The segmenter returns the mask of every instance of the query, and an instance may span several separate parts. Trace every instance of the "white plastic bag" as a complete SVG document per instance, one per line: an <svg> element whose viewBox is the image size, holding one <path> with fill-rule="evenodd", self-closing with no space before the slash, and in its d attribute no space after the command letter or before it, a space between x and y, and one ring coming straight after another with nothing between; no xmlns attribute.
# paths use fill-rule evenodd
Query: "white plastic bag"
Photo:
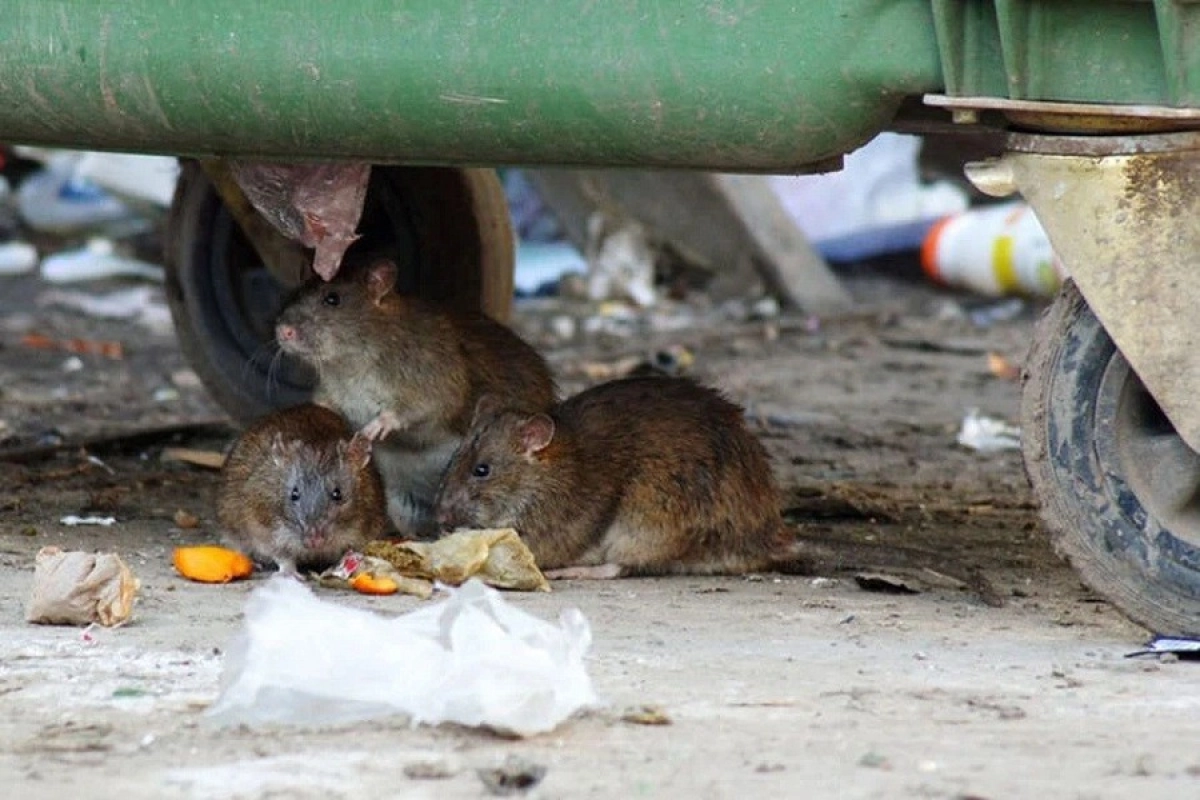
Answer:
<svg viewBox="0 0 1200 800"><path fill-rule="evenodd" d="M567 609L556 626L509 605L498 592L472 578L446 600L393 619L320 600L293 578L276 578L250 596L245 613L245 626L228 651L222 675L220 696L208 714L221 724L288 723L331 724L397 714L407 715L413 724L459 723L524 736L550 731L577 711L599 704L582 660L592 640L588 624L578 609Z"/></svg>

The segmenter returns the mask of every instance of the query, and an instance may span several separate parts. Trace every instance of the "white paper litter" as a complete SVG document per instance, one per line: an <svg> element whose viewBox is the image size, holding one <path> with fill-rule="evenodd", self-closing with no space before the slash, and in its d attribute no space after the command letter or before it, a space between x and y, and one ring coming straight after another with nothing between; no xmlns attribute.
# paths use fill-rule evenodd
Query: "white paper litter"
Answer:
<svg viewBox="0 0 1200 800"><path fill-rule="evenodd" d="M1020 448L1020 429L1003 421L981 415L977 409L970 409L962 421L962 426L957 437L957 444L981 452L993 452Z"/></svg>
<svg viewBox="0 0 1200 800"><path fill-rule="evenodd" d="M169 308L161 299L161 288L149 286L135 286L103 293L90 293L79 291L54 289L42 293L38 298L39 305L69 308L99 319L132 320L156 333L171 333L173 324Z"/></svg>
<svg viewBox="0 0 1200 800"><path fill-rule="evenodd" d="M71 527L85 525L91 525L107 527L112 526L116 521L115 517L108 516L104 517L96 516L88 516L84 517L76 515L66 515L59 520L61 524Z"/></svg>
<svg viewBox="0 0 1200 800"><path fill-rule="evenodd" d="M162 283L165 274L162 267L116 254L113 241L103 238L92 238L84 247L74 250L58 252L42 260L41 275L44 281L54 284L61 284L123 277L142 278Z"/></svg>
<svg viewBox="0 0 1200 800"><path fill-rule="evenodd" d="M295 579L278 577L253 593L246 604L244 627L228 648L218 699L208 713L219 724L291 723L296 724L333 724L398 714L408 715L412 724L456 723L524 736L550 731L574 713L599 704L583 661L591 640L589 625L578 609L565 610L556 626L511 606L498 592L473 579L450 593L450 598L394 619L320 600Z"/></svg>

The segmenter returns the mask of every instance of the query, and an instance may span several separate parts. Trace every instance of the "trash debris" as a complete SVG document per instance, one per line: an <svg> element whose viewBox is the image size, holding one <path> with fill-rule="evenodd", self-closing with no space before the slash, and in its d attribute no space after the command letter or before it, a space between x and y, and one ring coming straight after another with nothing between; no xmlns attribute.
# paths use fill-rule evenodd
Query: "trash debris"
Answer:
<svg viewBox="0 0 1200 800"><path fill-rule="evenodd" d="M26 612L27 622L38 624L84 625L96 623L109 628L130 619L139 584L129 567L114 553L87 553L79 551L65 551L53 545L42 548L36 555L33 588Z"/></svg>
<svg viewBox="0 0 1200 800"><path fill-rule="evenodd" d="M1182 660L1200 660L1200 639L1164 636L1156 636L1147 642L1143 649L1126 654L1126 658L1131 658L1151 655L1156 656L1171 654Z"/></svg>
<svg viewBox="0 0 1200 800"><path fill-rule="evenodd" d="M1002 380L1015 381L1020 379L1021 375L1021 368L1002 354L995 352L988 352L987 357L988 370L991 374Z"/></svg>
<svg viewBox="0 0 1200 800"><path fill-rule="evenodd" d="M574 246L566 242L533 242L521 240L518 244L514 277L515 289L519 297L533 297L557 294L557 288L562 276L569 274L587 274L589 264Z"/></svg>
<svg viewBox="0 0 1200 800"><path fill-rule="evenodd" d="M196 515L183 509L177 509L173 516L173 520L176 526L182 529L189 530L198 528L200 525L200 520Z"/></svg>
<svg viewBox="0 0 1200 800"><path fill-rule="evenodd" d="M884 132L847 157L842 171L825 174L770 177L770 185L791 217L820 254L832 262L855 261L886 253L918 249L928 231L940 218L967 209L970 199L961 188L949 182L922 184L917 163L921 143L920 137Z"/></svg>
<svg viewBox="0 0 1200 800"><path fill-rule="evenodd" d="M0 276L12 276L25 274L31 271L38 265L38 251L34 246L25 242L14 241L0 243Z"/></svg>
<svg viewBox="0 0 1200 800"><path fill-rule="evenodd" d="M254 565L251 559L240 552L216 545L202 545L198 546L178 547L173 551L173 564L180 575L194 581L204 583L224 583L248 577L253 573Z"/></svg>
<svg viewBox="0 0 1200 800"><path fill-rule="evenodd" d="M457 586L474 577L495 588L525 591L550 591L549 583L538 568L532 554L514 529L508 528L458 531L432 542L407 541L398 543L383 541L368 542L362 554L350 553L338 564L321 575L324 585L338 585L337 580L348 581L352 588L362 592L373 585L362 581L361 588L353 583L360 574L368 574L374 579L388 579L398 582L402 579L424 580L429 584L427 592L412 583L396 590L428 597L432 592L432 581Z"/></svg>
<svg viewBox="0 0 1200 800"><path fill-rule="evenodd" d="M233 161L231 165L232 174L249 201L274 227L286 236L314 250L313 270L327 282L334 277L347 249L358 237L356 232L362 213L372 165L363 162L286 164L273 162L251 162Z"/></svg>
<svg viewBox="0 0 1200 800"><path fill-rule="evenodd" d="M645 230L638 222L626 221L616 226L598 211L588 219L588 244L585 255L588 267L587 282L588 297L594 300L628 300L643 308L654 305L657 299L654 287L655 254L647 239Z"/></svg>
<svg viewBox="0 0 1200 800"><path fill-rule="evenodd" d="M26 177L16 189L16 201L18 212L26 224L38 231L63 235L100 230L116 235L127 235L147 231L152 225L124 203L89 180L78 175L76 170L84 153L69 151L51 151L46 155L44 168Z"/></svg>
<svg viewBox="0 0 1200 800"><path fill-rule="evenodd" d="M1016 294L1049 298L1056 294L1066 275L1065 268L1054 252L1047 236L1029 205L1019 202L966 210L940 220L929 232L922 246L921 261L925 273L937 283L965 288L984 295L999 296Z"/></svg>
<svg viewBox="0 0 1200 800"><path fill-rule="evenodd" d="M966 312L967 319L975 326L981 328L989 328L996 324L1011 321L1019 317L1026 310L1026 303L1023 299L1018 297L974 308Z"/></svg>
<svg viewBox="0 0 1200 800"><path fill-rule="evenodd" d="M275 577L251 594L244 613L244 627L227 650L219 697L208 713L211 720L224 725L279 723L318 725L342 723L393 715L406 715L412 725L454 723L522 736L550 731L579 711L599 705L583 660L592 640L588 623L577 609L565 610L556 626L511 606L499 593L475 579L450 592L448 599L392 619L320 600L298 581Z"/></svg>
<svg viewBox="0 0 1200 800"><path fill-rule="evenodd" d="M69 308L97 318L131 320L156 333L167 334L173 330L173 323L168 306L158 298L159 290L148 286L137 286L101 294L91 294L83 292L64 290L53 290L42 293L38 299L39 305Z"/></svg>
<svg viewBox="0 0 1200 800"><path fill-rule="evenodd" d="M60 523L69 527L82 526L94 526L109 527L115 524L116 518L109 516L88 516L68 515L60 518Z"/></svg>
<svg viewBox="0 0 1200 800"><path fill-rule="evenodd" d="M84 364L82 360L76 356L72 356L64 361L62 365L63 372L71 373L80 371L84 369Z"/></svg>
<svg viewBox="0 0 1200 800"><path fill-rule="evenodd" d="M855 582L862 590L866 591L889 594L921 594L920 589L914 587L908 582L898 576L874 573L860 573L854 575Z"/></svg>
<svg viewBox="0 0 1200 800"><path fill-rule="evenodd" d="M1000 420L981 415L977 409L970 409L962 421L962 426L956 440L959 445L981 452L992 452L1006 450L1020 449L1020 427L1011 425Z"/></svg>
<svg viewBox="0 0 1200 800"><path fill-rule="evenodd" d="M164 269L159 266L117 254L112 239L92 238L81 248L58 252L46 257L42 262L41 276L47 283L62 284L120 277L125 278L130 277L143 278L159 282L164 281Z"/></svg>
<svg viewBox="0 0 1200 800"><path fill-rule="evenodd" d="M489 793L496 796L506 796L527 792L542 781L547 771L546 767L516 755L509 755L504 762L497 767L488 769L483 768L475 770Z"/></svg>
<svg viewBox="0 0 1200 800"><path fill-rule="evenodd" d="M137 154L89 151L81 154L74 167L74 175L78 178L95 184L125 200L155 206L162 209L168 209L172 202L179 174L179 163L175 157Z"/></svg>
<svg viewBox="0 0 1200 800"><path fill-rule="evenodd" d="M210 469L221 469L224 465L226 458L224 453L220 452L177 447L169 447L163 449L159 458L163 461L172 461L185 463Z"/></svg>
<svg viewBox="0 0 1200 800"><path fill-rule="evenodd" d="M23 346L33 349L48 350L60 350L77 354L100 355L115 360L121 360L124 356L123 346L121 342L113 341L99 341L79 339L55 340L41 334L33 333L23 335L20 341Z"/></svg>
<svg viewBox="0 0 1200 800"><path fill-rule="evenodd" d="M663 726L673 724L671 719L661 707L650 705L645 705L625 710L621 715L620 720L632 724L651 726Z"/></svg>

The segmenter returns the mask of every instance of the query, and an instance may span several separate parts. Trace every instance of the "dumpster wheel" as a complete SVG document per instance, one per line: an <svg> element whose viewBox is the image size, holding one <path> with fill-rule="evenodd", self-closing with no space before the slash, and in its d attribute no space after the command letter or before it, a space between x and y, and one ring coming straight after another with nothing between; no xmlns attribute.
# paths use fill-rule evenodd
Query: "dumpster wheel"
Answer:
<svg viewBox="0 0 1200 800"><path fill-rule="evenodd" d="M311 394L314 377L304 365L278 353L273 341L273 324L288 290L265 267L198 163L184 161L168 221L165 256L168 299L182 351L213 397L234 418L244 424L272 410L305 401ZM459 306L482 309L497 319L508 320L513 294L514 242L503 190L493 170L378 166L373 169L358 233L362 235L349 252L383 253L395 258L400 267L399 288Z"/></svg>
<svg viewBox="0 0 1200 800"><path fill-rule="evenodd" d="M1073 283L1069 280L1038 325L1027 363L1022 408L1023 449L1026 467L1056 549L1068 558L1084 582L1136 622L1164 635L1200 636L1200 456L1184 442L1118 350Z"/></svg>

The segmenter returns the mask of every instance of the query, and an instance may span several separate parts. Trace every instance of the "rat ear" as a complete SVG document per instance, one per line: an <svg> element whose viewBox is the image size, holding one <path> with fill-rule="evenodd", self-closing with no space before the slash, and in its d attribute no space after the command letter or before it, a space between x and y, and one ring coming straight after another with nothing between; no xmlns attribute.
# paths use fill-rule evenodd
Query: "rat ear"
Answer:
<svg viewBox="0 0 1200 800"><path fill-rule="evenodd" d="M495 394L486 393L480 396L476 404L470 424L472 428L482 421L487 420L495 416L501 409L501 399Z"/></svg>
<svg viewBox="0 0 1200 800"><path fill-rule="evenodd" d="M377 306L390 293L394 291L398 273L398 266L392 261L384 259L377 261L370 266L367 275L368 294L372 302Z"/></svg>
<svg viewBox="0 0 1200 800"><path fill-rule="evenodd" d="M542 450L552 441L555 431L555 424L552 418L545 414L536 414L524 420L518 427L518 432L521 438L521 447L525 455L531 455Z"/></svg>
<svg viewBox="0 0 1200 800"><path fill-rule="evenodd" d="M282 467L286 459L286 448L283 436L280 431L275 431L271 437L269 449L272 462L278 467Z"/></svg>
<svg viewBox="0 0 1200 800"><path fill-rule="evenodd" d="M357 470L365 469L370 463L372 452L372 441L360 432L355 434L348 442L339 442L339 448L343 449L344 456L351 467Z"/></svg>

